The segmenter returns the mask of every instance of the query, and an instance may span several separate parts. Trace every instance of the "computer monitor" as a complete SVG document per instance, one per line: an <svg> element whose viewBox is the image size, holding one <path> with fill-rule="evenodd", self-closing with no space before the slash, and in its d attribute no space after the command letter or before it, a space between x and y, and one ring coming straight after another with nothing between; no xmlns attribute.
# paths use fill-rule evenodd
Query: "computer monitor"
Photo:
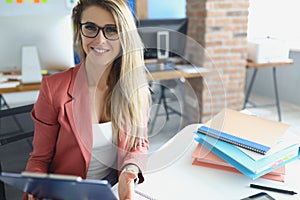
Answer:
<svg viewBox="0 0 300 200"><path fill-rule="evenodd" d="M181 18L179 19L142 19L137 21L137 27L143 42L145 46L144 57L146 59L152 59L172 57L183 57L185 53L186 39L188 20L187 18Z"/></svg>
<svg viewBox="0 0 300 200"><path fill-rule="evenodd" d="M14 71L16 70L21 71L22 67L22 49L26 46L36 47L41 69L53 70L69 68L74 65L73 36L73 32L71 20L71 15L57 14L53 13L52 15L43 15L39 16L35 15L24 15L0 16L0 71Z"/></svg>

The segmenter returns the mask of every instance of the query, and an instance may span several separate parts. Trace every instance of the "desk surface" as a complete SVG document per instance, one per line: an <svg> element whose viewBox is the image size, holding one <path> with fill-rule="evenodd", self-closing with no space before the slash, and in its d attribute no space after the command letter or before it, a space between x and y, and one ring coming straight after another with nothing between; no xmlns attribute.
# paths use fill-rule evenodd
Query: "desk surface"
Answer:
<svg viewBox="0 0 300 200"><path fill-rule="evenodd" d="M40 83L34 83L30 84L21 84L16 87L6 88L0 88L0 94L8 93L19 92L30 91L39 90L40 88Z"/></svg>
<svg viewBox="0 0 300 200"><path fill-rule="evenodd" d="M285 66L290 65L294 63L292 59L288 59L287 61L279 62L262 63L257 63L249 61L247 63L247 68L255 68L270 67Z"/></svg>
<svg viewBox="0 0 300 200"><path fill-rule="evenodd" d="M166 69L161 69L158 67L157 66L157 70L153 70L153 66L151 66L150 74L147 75L148 82L149 81L156 80L167 80L183 78L196 78L205 76L213 72L209 70L201 67L195 67L191 65L175 65L174 67Z"/></svg>
<svg viewBox="0 0 300 200"><path fill-rule="evenodd" d="M188 65L184 66L182 65L180 69L167 70L163 70L151 71L150 74L147 74L147 78L149 81L156 80L167 80L183 78L195 78L204 76L210 73L212 73L206 69L202 68L195 68L190 66L192 65ZM35 83L31 84L20 84L20 85L16 87L6 88L0 88L0 94L17 92L30 91L39 90L40 88L40 83Z"/></svg>
<svg viewBox="0 0 300 200"><path fill-rule="evenodd" d="M163 146L161 151L173 145L175 150L177 150L183 147L183 143L186 143L186 148L181 149L183 153L177 160L163 168L162 169L146 173L144 183L137 186L137 190L152 196L158 199L211 199L215 200L232 199L238 200L257 193L262 192L262 190L254 189L249 187L250 183L265 185L285 189L292 190L298 193L297 195L289 195L266 191L269 194L276 199L300 199L300 184L299 177L300 161L299 159L286 165L286 180L284 183L260 178L253 181L246 176L241 174L215 169L192 165L192 153L196 147L197 143L192 140L194 132L199 125L194 124L186 127L175 136L167 144ZM150 158L153 157L157 157L161 154L160 152L149 157L149 165L152 166L156 163L164 160L165 156L160 156L160 160ZM191 140L190 143L186 141Z"/></svg>

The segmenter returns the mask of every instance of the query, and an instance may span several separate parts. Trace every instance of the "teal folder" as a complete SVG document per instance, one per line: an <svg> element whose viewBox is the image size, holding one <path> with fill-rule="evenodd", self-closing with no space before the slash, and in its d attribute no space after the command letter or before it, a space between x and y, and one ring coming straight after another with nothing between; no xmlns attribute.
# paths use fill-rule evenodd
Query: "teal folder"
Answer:
<svg viewBox="0 0 300 200"><path fill-rule="evenodd" d="M232 165L238 170L253 180L274 170L300 157L299 148L299 144L295 144L291 146L273 154L256 161L254 160L234 145L214 138L200 133L196 133L197 137L194 139L198 142L203 145L208 149L221 158Z"/></svg>

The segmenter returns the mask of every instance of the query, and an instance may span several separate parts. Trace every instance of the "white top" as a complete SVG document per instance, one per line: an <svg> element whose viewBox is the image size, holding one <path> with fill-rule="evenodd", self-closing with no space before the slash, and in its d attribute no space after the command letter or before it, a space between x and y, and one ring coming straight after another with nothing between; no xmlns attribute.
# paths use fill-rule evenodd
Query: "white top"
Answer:
<svg viewBox="0 0 300 200"><path fill-rule="evenodd" d="M97 124L93 124L93 139L92 154L90 163L89 168L87 174L87 179L102 179L110 173L111 169L110 167L112 167L116 160L117 156L117 149L116 145L112 143L112 129L111 122L107 122L105 123Z"/></svg>

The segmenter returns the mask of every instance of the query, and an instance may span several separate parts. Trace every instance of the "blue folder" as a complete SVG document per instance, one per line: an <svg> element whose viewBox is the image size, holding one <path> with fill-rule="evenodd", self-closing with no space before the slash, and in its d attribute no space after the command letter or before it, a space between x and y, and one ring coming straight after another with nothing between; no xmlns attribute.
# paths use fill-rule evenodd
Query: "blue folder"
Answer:
<svg viewBox="0 0 300 200"><path fill-rule="evenodd" d="M117 198L114 194L109 183L104 180L83 180L79 177L74 178L73 176L48 175L48 174L25 175L14 173L8 173L2 172L0 175L0 180L10 185L23 191L34 195L40 198L59 199L64 199L81 200L85 199L90 200L102 199L107 200L116 200Z"/></svg>
<svg viewBox="0 0 300 200"><path fill-rule="evenodd" d="M244 148L250 150L257 152L257 153L266 154L266 152L270 150L270 147L264 145L251 141L238 137L231 135L227 133L210 128L205 126L202 126L198 128L198 132L205 134L210 136L230 143Z"/></svg>
<svg viewBox="0 0 300 200"><path fill-rule="evenodd" d="M257 161L254 160L234 145L211 137L200 133L196 133L197 137L194 139L218 156L233 166L238 170L253 180L274 170L300 157L299 148L298 144L293 145L283 150L261 159Z"/></svg>

